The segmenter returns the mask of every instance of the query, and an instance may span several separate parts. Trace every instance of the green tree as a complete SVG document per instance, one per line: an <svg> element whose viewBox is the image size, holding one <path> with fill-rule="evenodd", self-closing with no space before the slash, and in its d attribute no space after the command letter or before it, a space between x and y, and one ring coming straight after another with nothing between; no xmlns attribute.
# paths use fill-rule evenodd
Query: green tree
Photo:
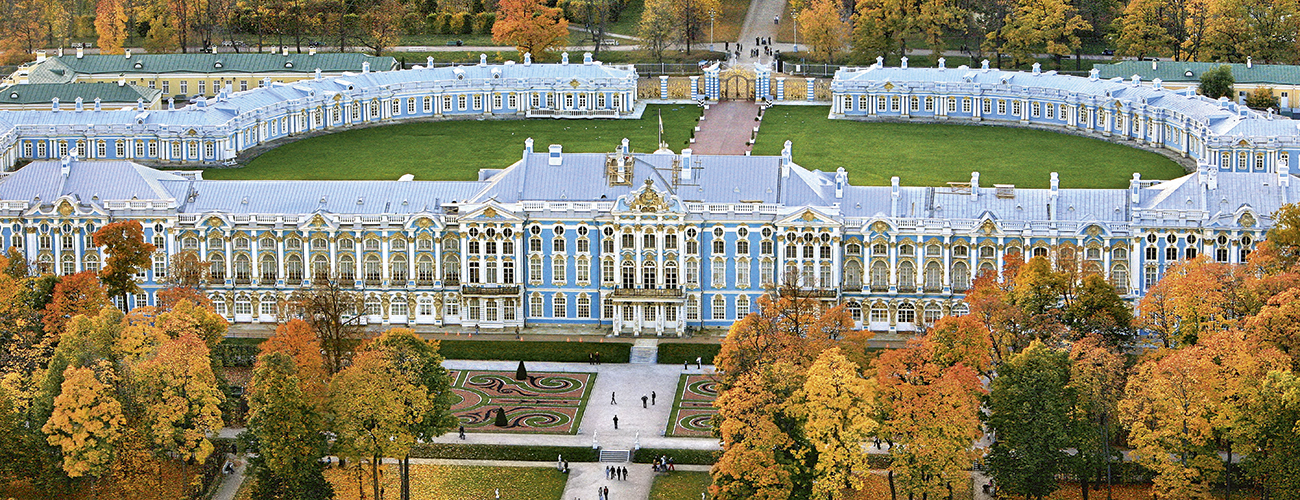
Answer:
<svg viewBox="0 0 1300 500"><path fill-rule="evenodd" d="M645 0L645 4L640 21L637 26L637 33L642 42L642 47L647 50L658 60L662 62L663 53L671 43L674 31L674 21L672 13L672 0Z"/></svg>
<svg viewBox="0 0 1300 500"><path fill-rule="evenodd" d="M380 463L383 458L406 456L417 438L415 430L423 421L431 404L429 396L422 386L412 383L408 377L388 360L381 351L367 350L357 354L350 365L334 376L330 388L330 395L333 418L332 430L337 437L335 443L338 454L351 459L369 461L374 498L380 498Z"/></svg>
<svg viewBox="0 0 1300 500"><path fill-rule="evenodd" d="M248 426L257 443L257 456L253 461L256 468L253 497L282 500L302 500L333 497L333 487L325 480L320 458L324 456L328 446L324 432L323 417L302 389L303 383L298 376L298 369L291 355L278 351L269 351L259 356L249 388L248 400L250 409Z"/></svg>
<svg viewBox="0 0 1300 500"><path fill-rule="evenodd" d="M409 383L422 388L429 399L422 415L418 415L410 430L417 440L427 441L442 435L454 428L459 420L449 411L457 398L451 391L452 381L446 369L442 366L443 358L438 352L438 342L422 340L411 329L395 328L387 331L367 347L380 353L393 369L404 377ZM409 454L402 454L400 471L403 498L410 497L409 474Z"/></svg>
<svg viewBox="0 0 1300 500"><path fill-rule="evenodd" d="M1264 487L1267 497L1282 500L1300 500L1300 433L1296 433L1296 425L1300 420L1300 380L1292 371L1270 371L1263 381L1259 397L1249 401L1247 411L1258 421L1259 432L1254 451L1245 457L1242 465L1248 476Z"/></svg>
<svg viewBox="0 0 1300 500"><path fill-rule="evenodd" d="M1074 462L1079 472L1081 490L1088 490L1090 478L1106 476L1109 489L1111 479L1109 464L1120 456L1118 452L1110 448L1109 443L1113 434L1112 426L1116 419L1118 401L1123 395L1126 373L1124 358L1097 335L1089 335L1073 343L1070 353L1071 366L1070 385L1078 397L1076 409L1080 418L1086 420L1087 429L1081 429L1077 443L1078 453Z"/></svg>
<svg viewBox="0 0 1300 500"><path fill-rule="evenodd" d="M1065 449L1076 447L1078 429L1073 414L1078 395L1070 383L1070 359L1066 353L1049 348L1036 340L1025 350L1000 365L987 399L988 414L986 421L996 437L987 460L993 479L1008 493L1040 500L1057 489L1056 475L1067 471L1070 458Z"/></svg>
<svg viewBox="0 0 1300 500"><path fill-rule="evenodd" d="M1212 99L1217 99L1221 97L1228 97L1231 99L1233 95L1235 82L1230 65L1222 65L1218 67L1203 73L1200 78L1200 83L1198 88L1201 94Z"/></svg>
<svg viewBox="0 0 1300 500"><path fill-rule="evenodd" d="M124 308L128 307L128 294L138 292L139 288L135 281L135 275L147 269L151 263L151 258L156 247L144 240L141 223L137 220L125 220L110 223L96 231L93 236L93 242L96 246L104 248L108 256L100 273L101 280L107 288L107 295L112 296L120 296Z"/></svg>
<svg viewBox="0 0 1300 500"><path fill-rule="evenodd" d="M1133 317L1132 312L1117 291L1116 285L1109 284L1099 273L1085 276L1077 294L1065 309L1064 320L1072 331L1072 337L1076 339L1091 334L1099 335L1112 346L1121 347L1127 346L1131 342L1133 333L1132 327Z"/></svg>

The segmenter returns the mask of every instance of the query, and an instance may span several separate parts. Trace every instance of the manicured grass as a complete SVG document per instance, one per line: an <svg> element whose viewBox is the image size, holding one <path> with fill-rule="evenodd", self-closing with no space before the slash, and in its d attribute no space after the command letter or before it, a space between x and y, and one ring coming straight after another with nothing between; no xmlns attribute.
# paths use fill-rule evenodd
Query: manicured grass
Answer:
<svg viewBox="0 0 1300 500"><path fill-rule="evenodd" d="M275 179L394 180L410 172L418 180L476 180L480 168L506 168L520 159L525 138L534 138L536 151L546 151L549 144L563 144L565 152L611 152L627 137L634 152L655 151L658 132L657 111L663 111L665 141L675 150L681 149L688 139L701 111L695 105L649 106L641 120L462 120L410 123L350 130L289 143L269 151L241 168L206 170L203 176L210 179Z"/></svg>
<svg viewBox="0 0 1300 500"><path fill-rule="evenodd" d="M672 457L675 465L713 465L720 456L721 451L686 449L670 449L642 448L636 451L632 460L635 463L652 463L656 457L667 456Z"/></svg>
<svg viewBox="0 0 1300 500"><path fill-rule="evenodd" d="M663 343L658 346L658 352L657 363L662 364L680 364L686 361L693 365L698 357L702 359L702 363L708 365L713 364L713 360L720 350L722 344L716 343Z"/></svg>
<svg viewBox="0 0 1300 500"><path fill-rule="evenodd" d="M1048 188L1050 172L1059 172L1061 188L1126 188L1134 172L1140 172L1145 179L1169 179L1184 175L1183 167L1158 154L1104 141L1043 130L1012 127L922 123L867 123L848 120L827 120L828 107L778 106L767 111L753 151L754 155L779 155L785 140L792 140L794 161L805 168L832 171L841 166L848 171L850 183L856 185L888 185L892 176L899 176L904 186L942 186L951 181L968 182L972 171L979 171L981 185L1012 184L1024 188Z"/></svg>
<svg viewBox="0 0 1300 500"><path fill-rule="evenodd" d="M587 362L589 353L599 352L603 363L627 363L630 357L630 351L632 344L623 342L609 342L514 341L510 340L490 341L457 340L439 339L440 343L440 353L447 359L490 360L576 362Z"/></svg>
<svg viewBox="0 0 1300 500"><path fill-rule="evenodd" d="M411 457L419 458L486 460L553 461L560 456L571 462L598 462L598 451L590 447L528 446L466 444L443 444L421 443L412 448Z"/></svg>
<svg viewBox="0 0 1300 500"><path fill-rule="evenodd" d="M675 471L670 473L656 475L652 484L649 499L654 500L692 500L701 498L701 493L706 493L712 481L710 473L704 472L682 471Z"/></svg>
<svg viewBox="0 0 1300 500"><path fill-rule="evenodd" d="M423 500L445 500L492 499L498 490L502 499L539 500L560 500L568 477L552 468L453 466L412 464L410 472L411 498ZM356 473L354 469L345 470L332 468L325 471L326 478L333 484L337 500L356 500L360 498ZM396 465L385 465L382 469L380 483L386 493L385 498L396 498L399 490L399 474ZM371 499L369 472L367 464L362 484L366 490L365 497Z"/></svg>

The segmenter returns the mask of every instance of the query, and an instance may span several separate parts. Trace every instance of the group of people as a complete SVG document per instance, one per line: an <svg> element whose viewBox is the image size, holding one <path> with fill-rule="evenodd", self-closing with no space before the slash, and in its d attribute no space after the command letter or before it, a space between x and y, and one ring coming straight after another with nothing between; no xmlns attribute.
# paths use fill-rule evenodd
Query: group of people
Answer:
<svg viewBox="0 0 1300 500"><path fill-rule="evenodd" d="M589 365L600 365L600 352L592 352L588 354L589 361Z"/></svg>
<svg viewBox="0 0 1300 500"><path fill-rule="evenodd" d="M620 466L607 466L606 471L607 479L616 480L626 480L627 476L627 468Z"/></svg>
<svg viewBox="0 0 1300 500"><path fill-rule="evenodd" d="M673 458L668 456L662 456L655 459L652 464L654 472L663 472L674 471L675 467Z"/></svg>

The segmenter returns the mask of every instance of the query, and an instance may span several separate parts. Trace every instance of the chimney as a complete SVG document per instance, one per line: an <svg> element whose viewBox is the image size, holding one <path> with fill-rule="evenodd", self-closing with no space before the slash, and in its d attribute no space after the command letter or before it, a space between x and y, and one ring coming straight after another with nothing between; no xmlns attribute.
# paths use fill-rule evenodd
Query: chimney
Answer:
<svg viewBox="0 0 1300 500"><path fill-rule="evenodd" d="M549 157L548 164L552 166L560 166L562 163L562 145L556 144L549 145Z"/></svg>
<svg viewBox="0 0 1300 500"><path fill-rule="evenodd" d="M81 60L84 56L84 49L81 47L77 47L76 54L76 58Z"/></svg>
<svg viewBox="0 0 1300 500"><path fill-rule="evenodd" d="M941 69L945 69L946 65L946 59L942 57L941 56L938 60L938 68Z"/></svg>
<svg viewBox="0 0 1300 500"><path fill-rule="evenodd" d="M845 186L847 179L847 175L843 166L836 169L835 180L835 197L838 199L842 199Z"/></svg>
<svg viewBox="0 0 1300 500"><path fill-rule="evenodd" d="M480 56L479 66L486 66L487 64L487 58L486 54L481 53Z"/></svg>
<svg viewBox="0 0 1300 500"><path fill-rule="evenodd" d="M533 146L534 142L531 137L525 140L525 145L523 153L524 158L526 159L528 155L533 154Z"/></svg>
<svg viewBox="0 0 1300 500"><path fill-rule="evenodd" d="M1050 181L1048 207L1048 216L1049 220L1054 221L1059 218L1059 207L1058 203L1059 197L1059 180L1057 172L1051 172L1050 177Z"/></svg>
<svg viewBox="0 0 1300 500"><path fill-rule="evenodd" d="M688 148L681 151L680 160L680 178L683 180L691 180L691 166L692 150Z"/></svg>
<svg viewBox="0 0 1300 500"><path fill-rule="evenodd" d="M40 50L36 51L36 62L38 63L43 62L47 57L47 53L43 50Z"/></svg>
<svg viewBox="0 0 1300 500"><path fill-rule="evenodd" d="M1290 176L1289 171L1289 165L1284 163L1280 163L1277 168L1279 180L1278 181L1278 185L1286 189L1289 185Z"/></svg>
<svg viewBox="0 0 1300 500"><path fill-rule="evenodd" d="M309 56L313 56L316 55L317 50L316 47L309 47Z"/></svg>
<svg viewBox="0 0 1300 500"><path fill-rule="evenodd" d="M784 144L783 148L781 152L781 165L785 167L792 163L792 141L787 140Z"/></svg>
<svg viewBox="0 0 1300 500"><path fill-rule="evenodd" d="M426 59L426 67L431 68L434 62L434 58L432 56L428 56Z"/></svg>
<svg viewBox="0 0 1300 500"><path fill-rule="evenodd" d="M52 98L52 111L59 111L59 100L57 97L53 97L55 98Z"/></svg>
<svg viewBox="0 0 1300 500"><path fill-rule="evenodd" d="M61 176L65 179L69 176L70 172L70 164L72 159L72 155L67 155L61 158Z"/></svg>
<svg viewBox="0 0 1300 500"><path fill-rule="evenodd" d="M1139 86L1141 81L1141 77L1139 75L1135 74L1131 77L1131 82L1133 86Z"/></svg>
<svg viewBox="0 0 1300 500"><path fill-rule="evenodd" d="M898 205L901 197L900 178L896 176L891 178L891 210L890 214L892 218L898 216Z"/></svg>
<svg viewBox="0 0 1300 500"><path fill-rule="evenodd" d="M130 59L131 57L131 53L130 49L124 49L124 58L126 59Z"/></svg>
<svg viewBox="0 0 1300 500"><path fill-rule="evenodd" d="M1089 80L1094 82L1099 80L1099 74L1100 70L1095 67L1089 70Z"/></svg>
<svg viewBox="0 0 1300 500"><path fill-rule="evenodd" d="M1158 61L1154 57L1151 62L1152 70L1156 70L1157 69Z"/></svg>
<svg viewBox="0 0 1300 500"><path fill-rule="evenodd" d="M126 84L126 80L124 76L124 75L119 77L119 79L117 83L119 87L124 87Z"/></svg>
<svg viewBox="0 0 1300 500"><path fill-rule="evenodd" d="M57 50L57 54L59 57L63 57L64 55L64 51L63 47L59 46Z"/></svg>
<svg viewBox="0 0 1300 500"><path fill-rule="evenodd" d="M93 107L94 111L100 111L102 110L101 103L101 98L99 97L94 98L94 103Z"/></svg>
<svg viewBox="0 0 1300 500"><path fill-rule="evenodd" d="M592 53L590 52L585 52L583 58L583 64L586 65L591 65L593 62Z"/></svg>
<svg viewBox="0 0 1300 500"><path fill-rule="evenodd" d="M531 65L532 61L531 54L530 52L526 52L523 56L523 64L526 66Z"/></svg>
<svg viewBox="0 0 1300 500"><path fill-rule="evenodd" d="M904 55L900 60L900 68L906 69L908 66L908 58Z"/></svg>
<svg viewBox="0 0 1300 500"><path fill-rule="evenodd" d="M368 62L363 62L362 67L362 73L365 74L370 72L370 63Z"/></svg>
<svg viewBox="0 0 1300 500"><path fill-rule="evenodd" d="M621 154L627 156L625 155L630 155L630 149L629 144L630 142L628 138L624 138L621 142Z"/></svg>
<svg viewBox="0 0 1300 500"><path fill-rule="evenodd" d="M286 46L282 48L282 55L285 56L289 56L290 54L289 48Z"/></svg>
<svg viewBox="0 0 1300 500"><path fill-rule="evenodd" d="M168 110L174 110L175 108L175 98L173 97L169 97L168 100Z"/></svg>
<svg viewBox="0 0 1300 500"><path fill-rule="evenodd" d="M1163 84L1161 79L1159 78L1155 78L1152 80L1152 84L1153 88L1158 90L1163 89Z"/></svg>
<svg viewBox="0 0 1300 500"><path fill-rule="evenodd" d="M83 98L79 96L75 98L74 107L75 111L80 112L84 110Z"/></svg>
<svg viewBox="0 0 1300 500"><path fill-rule="evenodd" d="M876 61L876 66L879 67L883 67L884 57L882 56L877 56Z"/></svg>
<svg viewBox="0 0 1300 500"><path fill-rule="evenodd" d="M989 70L989 62L986 58L981 61L981 70L985 70L985 71Z"/></svg>
<svg viewBox="0 0 1300 500"><path fill-rule="evenodd" d="M1253 68L1253 62L1252 57L1248 56L1246 64L1247 68L1249 69Z"/></svg>
<svg viewBox="0 0 1300 500"><path fill-rule="evenodd" d="M143 98L137 98L137 109L141 111L145 109L145 106Z"/></svg>
<svg viewBox="0 0 1300 500"><path fill-rule="evenodd" d="M1032 69L1032 74L1036 75L1040 75L1041 73L1041 64L1037 62L1033 64Z"/></svg>
<svg viewBox="0 0 1300 500"><path fill-rule="evenodd" d="M322 72L321 68L315 68L314 75L314 79L318 80L322 79Z"/></svg>
<svg viewBox="0 0 1300 500"><path fill-rule="evenodd" d="M1050 191L1049 196L1053 199L1059 197L1059 177L1057 172L1050 172Z"/></svg>
<svg viewBox="0 0 1300 500"><path fill-rule="evenodd" d="M569 64L569 60L568 53L563 51L562 55L561 64L565 65Z"/></svg>
<svg viewBox="0 0 1300 500"><path fill-rule="evenodd" d="M980 175L979 172L972 172L971 177L970 186L971 184L971 196L972 200L977 200L979 195L979 179Z"/></svg>
<svg viewBox="0 0 1300 500"><path fill-rule="evenodd" d="M1130 204L1136 206L1140 201L1140 184L1141 182L1140 173L1134 173L1130 183L1129 192L1130 190Z"/></svg>

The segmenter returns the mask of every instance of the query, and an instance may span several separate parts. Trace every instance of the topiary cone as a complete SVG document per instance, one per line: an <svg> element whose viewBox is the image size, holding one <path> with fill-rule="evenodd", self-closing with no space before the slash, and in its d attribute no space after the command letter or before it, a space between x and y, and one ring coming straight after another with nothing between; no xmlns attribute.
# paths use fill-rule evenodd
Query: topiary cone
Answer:
<svg viewBox="0 0 1300 500"><path fill-rule="evenodd" d="M508 426L508 422L505 414L504 409L499 407L495 418L494 425L498 427L503 427L503 428Z"/></svg>
<svg viewBox="0 0 1300 500"><path fill-rule="evenodd" d="M516 372L515 379L519 381L527 380L528 376L525 366L523 361L520 361Z"/></svg>

